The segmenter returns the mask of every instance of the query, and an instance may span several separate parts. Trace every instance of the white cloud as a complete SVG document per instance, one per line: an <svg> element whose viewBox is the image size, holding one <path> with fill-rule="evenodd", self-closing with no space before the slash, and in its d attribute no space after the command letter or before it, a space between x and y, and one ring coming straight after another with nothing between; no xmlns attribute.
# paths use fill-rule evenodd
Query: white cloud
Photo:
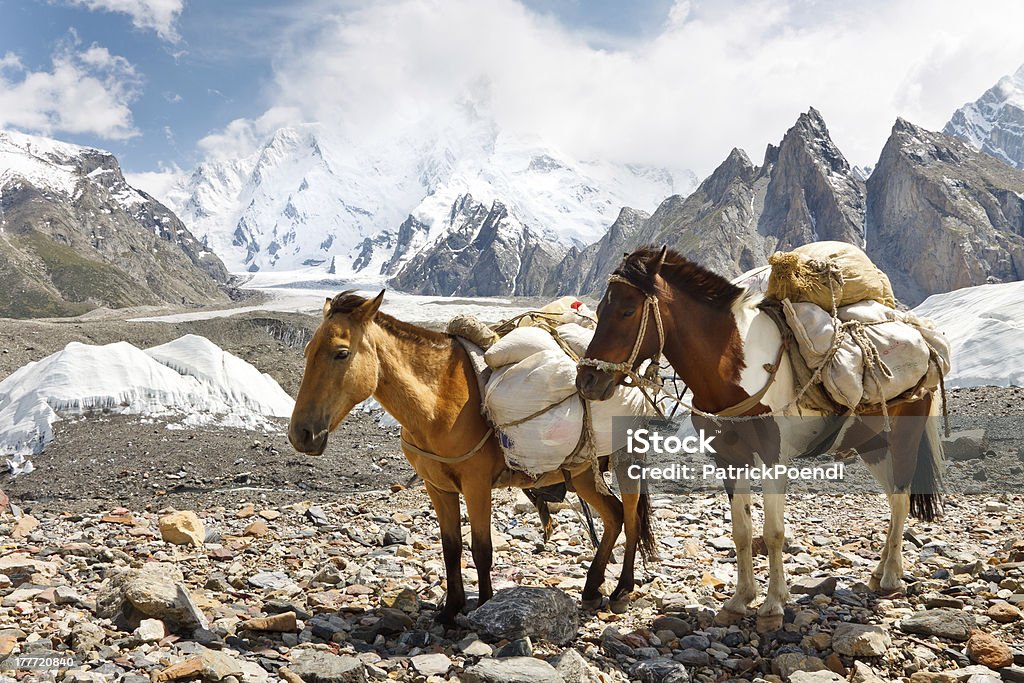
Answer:
<svg viewBox="0 0 1024 683"><path fill-rule="evenodd" d="M954 109L1024 62L1024 4L1013 0L990 0L983 11L966 11L960 0L869 0L857 3L823 3L812 0L685 0L677 3L654 38L615 49L593 47L582 34L528 10L513 0L394 0L338 10L337 3L312 0L307 24L294 28L275 65L274 115L259 122L236 121L202 144L207 153L249 148L270 122L294 111L294 120L317 120L364 136L440 111L462 96L485 101L503 128L536 135L578 157L687 167L706 174L736 145L744 148L757 160L767 142L777 142L799 113L813 105L822 111L841 149L856 163L874 163L897 114L930 128L940 128Z"/></svg>
<svg viewBox="0 0 1024 683"><path fill-rule="evenodd" d="M206 136L198 142L199 149L206 157L221 158L238 158L247 156L256 150L260 142L280 127L301 120L302 114L297 109L285 107L271 109L255 120L241 118L233 120L224 129Z"/></svg>
<svg viewBox="0 0 1024 683"><path fill-rule="evenodd" d="M141 78L131 63L95 44L83 50L76 44L62 46L53 56L51 70L29 71L13 53L7 53L0 61L0 127L11 126L46 135L57 133L90 134L108 139L123 140L139 135L133 124L130 104L138 96Z"/></svg>
<svg viewBox="0 0 1024 683"><path fill-rule="evenodd" d="M134 172L124 172L127 181L131 186L144 191L166 205L172 205L181 193L180 182L187 174L177 165L162 166L158 171Z"/></svg>
<svg viewBox="0 0 1024 683"><path fill-rule="evenodd" d="M130 16L133 24L138 29L154 31L161 38L169 42L177 42L181 39L176 26L177 20L184 7L184 0L65 0L67 4L84 7L92 11L102 11L123 13Z"/></svg>

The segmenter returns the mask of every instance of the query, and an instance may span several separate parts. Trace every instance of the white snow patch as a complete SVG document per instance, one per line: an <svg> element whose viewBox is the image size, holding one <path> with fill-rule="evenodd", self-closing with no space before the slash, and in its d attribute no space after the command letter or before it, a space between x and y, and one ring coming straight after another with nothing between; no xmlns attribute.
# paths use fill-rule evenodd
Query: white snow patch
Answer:
<svg viewBox="0 0 1024 683"><path fill-rule="evenodd" d="M952 370L945 380L948 387L998 386L1024 386L1024 365L1016 361L1024 356L1024 281L971 287L931 296L914 309L914 313L934 321L950 342L952 354Z"/></svg>
<svg viewBox="0 0 1024 683"><path fill-rule="evenodd" d="M61 351L22 367L0 382L0 454L22 456L41 452L53 437L52 425L63 417L101 412L155 416L183 416L186 427L213 424L254 429L275 429L269 417L289 417L294 403L273 378L200 336L187 335L169 343L144 351L124 341L97 347L72 341Z"/></svg>

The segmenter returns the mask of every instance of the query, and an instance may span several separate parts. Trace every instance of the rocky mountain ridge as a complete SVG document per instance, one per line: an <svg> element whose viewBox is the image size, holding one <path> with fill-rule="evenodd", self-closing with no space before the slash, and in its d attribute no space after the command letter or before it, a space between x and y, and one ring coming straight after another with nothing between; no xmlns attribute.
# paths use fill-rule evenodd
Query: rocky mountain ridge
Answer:
<svg viewBox="0 0 1024 683"><path fill-rule="evenodd" d="M10 131L0 131L0 316L23 317L74 315L102 306L115 308L143 304L227 301L223 286L229 276L220 260L196 240L169 208L127 184L115 157L109 153Z"/></svg>
<svg viewBox="0 0 1024 683"><path fill-rule="evenodd" d="M778 147L769 144L761 166L755 166L744 151L736 148L688 197L673 196L665 200L651 216L625 230L610 229L598 244L568 256L556 271L587 273L579 282L550 280L544 291L549 294L578 293L594 294L603 289L605 277L621 259L622 253L643 244L666 244L717 272L733 276L767 262L769 254L816 240L840 240L863 245L864 184L832 142L821 114L812 108L789 129Z"/></svg>
<svg viewBox="0 0 1024 683"><path fill-rule="evenodd" d="M1024 278L1024 173L974 150L960 140L941 133L928 131L899 118L867 184L867 239L869 256L890 275L897 296L908 305L915 305L929 295L988 282L1016 281Z"/></svg>
<svg viewBox="0 0 1024 683"><path fill-rule="evenodd" d="M831 140L821 114L813 109L801 115L777 147L770 145L758 167L738 148L688 197L668 197L651 216L632 225L628 231L612 229L595 245L568 253L545 285L544 294L601 294L606 277L625 253L643 244L666 244L719 273L734 276L766 262L771 253L819 240L843 241L865 247L869 255L890 274L898 299L913 307L931 294L984 283L1024 279L1024 174L948 135L925 130L899 118L865 184L863 171L851 167Z"/></svg>

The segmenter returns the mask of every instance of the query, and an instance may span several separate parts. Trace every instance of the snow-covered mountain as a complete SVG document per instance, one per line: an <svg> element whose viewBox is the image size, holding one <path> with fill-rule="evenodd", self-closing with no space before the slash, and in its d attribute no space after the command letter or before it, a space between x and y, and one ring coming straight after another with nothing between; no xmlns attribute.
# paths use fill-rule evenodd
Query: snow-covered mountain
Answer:
<svg viewBox="0 0 1024 683"><path fill-rule="evenodd" d="M946 134L960 138L976 149L1019 169L1024 169L1024 64L1014 74L1000 79L998 83L983 94L977 101L966 104L955 112L942 131Z"/></svg>
<svg viewBox="0 0 1024 683"><path fill-rule="evenodd" d="M305 124L278 129L252 154L242 159L210 160L199 165L168 197L185 223L223 259L230 270L288 270L311 268L356 280L383 281L395 276L419 253L448 239L453 223L451 218L466 195L489 209L499 203L511 218L559 252L599 240L624 205L653 208L668 195L690 193L697 183L692 172L575 160L535 141L523 139L498 129L493 122L466 104L437 124L419 122L382 139L354 140L325 124Z"/></svg>

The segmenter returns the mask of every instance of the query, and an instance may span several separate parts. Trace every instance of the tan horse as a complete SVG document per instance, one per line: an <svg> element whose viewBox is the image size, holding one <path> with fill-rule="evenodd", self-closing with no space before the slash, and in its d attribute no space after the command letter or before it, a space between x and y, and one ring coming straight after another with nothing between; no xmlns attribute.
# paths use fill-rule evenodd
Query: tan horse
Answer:
<svg viewBox="0 0 1024 683"><path fill-rule="evenodd" d="M324 451L329 435L357 404L372 396L402 425L402 451L423 481L439 521L447 581L446 601L436 620L450 624L466 604L461 568L462 544L459 494L465 498L471 528L472 554L478 573L480 605L492 596L491 490L494 486L539 487L563 482L560 471L536 479L508 470L499 445L481 411L482 403L477 380L467 352L454 337L417 327L379 312L384 291L371 300L346 291L325 302L322 321L305 350L306 366L289 427L289 438L296 451L319 455ZM654 549L647 497L625 494L622 501L598 490L590 464L584 464L571 473L574 489L602 518L604 530L581 595L586 608L600 605L606 566L621 530L625 525L626 551L622 573L610 599L621 607L634 586L633 565L638 546L642 554Z"/></svg>
<svg viewBox="0 0 1024 683"><path fill-rule="evenodd" d="M794 406L797 389L779 329L754 295L670 250L644 247L627 255L612 276L598 309L599 324L578 373L577 385L582 395L593 400L607 399L618 384L661 351L691 391L695 413L766 416L764 420L736 421L731 428L740 439L714 456L720 466L749 466L759 457L768 465L787 462L800 455L824 452L832 442L837 452L854 448L887 491L891 514L887 539L871 582L887 592L902 588L902 535L908 512L928 521L940 511L938 467L942 448L936 424L941 403L926 391L920 399L890 406L892 432L880 432L881 420L871 416L845 421L823 416L819 419L796 419ZM769 558L769 581L766 598L758 610L758 630L779 629L789 594L783 569L785 478L764 482L764 536ZM719 623L731 623L744 616L757 595L752 566L751 496L726 480L731 506L738 575L736 592L719 615ZM714 429L707 416L693 416L695 426Z"/></svg>

